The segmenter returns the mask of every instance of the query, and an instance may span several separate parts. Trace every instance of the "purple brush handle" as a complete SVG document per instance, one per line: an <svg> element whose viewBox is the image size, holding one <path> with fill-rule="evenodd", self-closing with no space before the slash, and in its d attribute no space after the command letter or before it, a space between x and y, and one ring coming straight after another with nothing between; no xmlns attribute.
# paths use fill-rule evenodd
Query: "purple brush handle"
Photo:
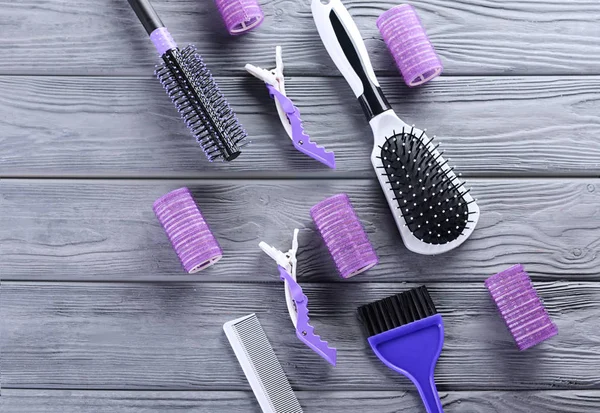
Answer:
<svg viewBox="0 0 600 413"><path fill-rule="evenodd" d="M271 96L277 99L286 113L292 128L292 139L294 147L301 152L322 163L333 169L336 167L334 153L330 151L326 151L324 147L319 146L310 140L309 136L305 133L300 116L299 110L288 97L284 95L271 85L266 84Z"/></svg>
<svg viewBox="0 0 600 413"><path fill-rule="evenodd" d="M161 27L156 29L150 34L150 38L158 52L162 58L163 54L169 50L176 49L177 45L171 35L168 31L166 27Z"/></svg>
<svg viewBox="0 0 600 413"><path fill-rule="evenodd" d="M330 363L335 366L337 357L337 350L328 346L327 342L321 340L320 336L314 334L314 328L309 323L308 297L303 292L300 286L286 270L286 269L278 265L281 280L286 281L296 306L298 317L296 328L296 333L298 338L314 351Z"/></svg>
<svg viewBox="0 0 600 413"><path fill-rule="evenodd" d="M377 25L384 40L395 60L396 64L401 72L406 84L411 87L417 86L425 83L441 74L443 70L443 66L421 23L415 10L411 5L403 4L389 9L378 18Z"/></svg>
<svg viewBox="0 0 600 413"><path fill-rule="evenodd" d="M487 279L485 283L498 309L518 347L522 351L534 346L558 333L558 329L549 316L534 288L530 278L520 263Z"/></svg>
<svg viewBox="0 0 600 413"><path fill-rule="evenodd" d="M443 413L442 403L439 397L434 379L434 373L436 364L442 351L444 338L444 329L442 317L438 314L403 325L373 336L369 337L368 341L377 357L389 368L409 378L417 388L428 413Z"/></svg>

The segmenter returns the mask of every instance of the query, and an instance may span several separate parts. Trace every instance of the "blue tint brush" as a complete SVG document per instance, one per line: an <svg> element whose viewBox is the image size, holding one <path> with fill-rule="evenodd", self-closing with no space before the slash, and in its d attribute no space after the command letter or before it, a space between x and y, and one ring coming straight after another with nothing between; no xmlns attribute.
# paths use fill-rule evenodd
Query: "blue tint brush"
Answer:
<svg viewBox="0 0 600 413"><path fill-rule="evenodd" d="M437 311L425 285L360 307L358 311L359 318L369 334L368 341L375 354L386 366L410 379L417 388L428 413L444 413L434 380L434 369L443 347L444 335L443 321Z"/></svg>

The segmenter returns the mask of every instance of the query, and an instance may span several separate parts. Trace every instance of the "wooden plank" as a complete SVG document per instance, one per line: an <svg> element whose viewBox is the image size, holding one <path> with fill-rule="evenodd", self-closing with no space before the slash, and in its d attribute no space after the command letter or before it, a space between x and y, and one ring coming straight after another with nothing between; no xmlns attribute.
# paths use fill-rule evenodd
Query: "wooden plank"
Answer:
<svg viewBox="0 0 600 413"><path fill-rule="evenodd" d="M0 184L0 273L4 279L19 280L247 281L275 280L275 263L259 250L258 243L263 240L284 250L290 247L293 228L301 228L298 275L302 281L340 282L332 260L309 215L309 208L332 194L344 192L348 194L380 258L380 264L365 274L352 278L349 282L388 281L479 281L517 262L523 263L536 280L600 280L600 255L598 239L599 195L598 180L499 180L477 179L469 182L482 210L479 226L468 241L456 250L434 257L417 255L405 249L378 184L371 180L338 181L334 180L306 181L122 181L4 180ZM189 186L225 253L224 258L216 265L195 276L185 275L169 242L152 211L153 201L172 189Z"/></svg>
<svg viewBox="0 0 600 413"><path fill-rule="evenodd" d="M551 0L532 0L508 3L473 0L466 2L417 0L410 3L416 7L432 41L443 60L447 74L600 74L600 46L597 41L600 34L596 18L600 12L600 6L596 0L578 0L576 4ZM3 50L10 50L10 56L3 61L2 73L63 74L137 74L150 73L156 60L156 54L146 34L125 1L80 0L75 4L68 0L45 0L34 3L5 0L1 2L3 35L0 44ZM283 45L288 74L305 73L327 75L337 73L320 40L313 22L308 1L280 0L260 0L267 18L261 28L249 35L233 38L227 35L215 5L183 0L155 0L153 4L180 44L191 42L197 45L215 73L239 73L249 61L269 68L273 63L275 44ZM397 75L397 71L376 27L377 16L398 3L394 1L345 0L346 4L357 23L371 53L376 69Z"/></svg>
<svg viewBox="0 0 600 413"><path fill-rule="evenodd" d="M17 388L218 390L249 390L248 385L222 331L223 322L251 312L256 312L295 390L413 390L409 381L388 369L378 361L366 342L355 314L358 306L416 286L412 284L323 284L303 283L303 288L310 301L311 322L316 332L338 349L338 364L334 369L298 340L291 326L280 283L66 283L2 282L2 314L3 386ZM467 390L600 389L598 341L600 337L600 284L579 282L536 283L537 288L560 332L558 336L526 352L518 351L481 282L464 284L452 283L429 283L428 287L445 324L445 346L436 370L436 380L441 391Z"/></svg>
<svg viewBox="0 0 600 413"><path fill-rule="evenodd" d="M260 81L248 78L226 78L220 83L251 137L252 143L236 161L226 164L209 164L178 116L156 80L135 78L30 77L0 77L0 122L3 132L0 142L0 177L60 177L249 177L320 177L344 176L352 178L373 176L370 155L373 145L372 133L350 89L342 78L292 78L287 89L302 112L306 129L315 141L336 153L338 168L335 172L295 150L279 122L274 106ZM550 77L468 78L443 78L422 89L407 92L398 78L383 78L382 84L397 112L404 119L437 134L453 164L466 175L507 175L534 176L555 175L598 176L600 169L600 122L594 102L600 99L600 76L563 78Z"/></svg>
<svg viewBox="0 0 600 413"><path fill-rule="evenodd" d="M116 411L124 413L143 413L172 411L202 413L210 413L226 411L230 413L259 413L260 409L251 392L232 391L190 392L142 391L81 391L37 390L5 390L0 401L3 413L112 413ZM517 392L487 391L442 392L442 401L445 413L497 413L501 412L522 413L540 412L549 413L596 413L600 398L600 391L533 391ZM316 392L302 391L296 393L304 409L311 412L325 411L331 413L362 413L375 410L380 413L413 413L422 408L414 392Z"/></svg>

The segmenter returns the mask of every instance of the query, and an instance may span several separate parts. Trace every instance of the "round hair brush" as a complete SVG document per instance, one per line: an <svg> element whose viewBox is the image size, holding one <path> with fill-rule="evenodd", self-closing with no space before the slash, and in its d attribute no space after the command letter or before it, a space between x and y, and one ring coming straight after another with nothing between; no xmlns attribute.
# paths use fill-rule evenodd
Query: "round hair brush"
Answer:
<svg viewBox="0 0 600 413"><path fill-rule="evenodd" d="M209 161L220 159L230 162L241 154L240 148L244 143L246 134L202 59L193 45L189 45L181 51L151 5L148 0L127 0L149 35L164 63L157 66L155 73L189 129L203 149Z"/></svg>

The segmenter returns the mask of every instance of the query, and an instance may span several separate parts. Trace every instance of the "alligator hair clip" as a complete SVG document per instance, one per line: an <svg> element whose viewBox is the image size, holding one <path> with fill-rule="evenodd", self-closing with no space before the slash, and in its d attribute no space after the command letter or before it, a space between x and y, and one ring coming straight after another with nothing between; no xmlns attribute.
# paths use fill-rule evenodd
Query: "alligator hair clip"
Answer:
<svg viewBox="0 0 600 413"><path fill-rule="evenodd" d="M278 265L280 277L285 285L285 294L288 311L291 319L296 329L296 334L298 338L314 351L334 366L336 366L337 350L331 347L317 335L314 332L314 328L309 323L308 298L303 292L296 280L296 271L297 263L296 254L298 247L298 234L299 230L295 228L293 238L292 247L286 254L263 242L259 244L260 248L273 259L275 260Z"/></svg>
<svg viewBox="0 0 600 413"><path fill-rule="evenodd" d="M283 70L282 50L280 46L276 46L276 68L272 70L266 70L259 67L248 64L244 67L249 73L265 82L271 96L275 101L278 113L281 121L295 148L301 152L326 165L335 170L335 154L331 151L327 151L322 147L311 141L309 137L305 132L302 123L299 110L286 95Z"/></svg>

